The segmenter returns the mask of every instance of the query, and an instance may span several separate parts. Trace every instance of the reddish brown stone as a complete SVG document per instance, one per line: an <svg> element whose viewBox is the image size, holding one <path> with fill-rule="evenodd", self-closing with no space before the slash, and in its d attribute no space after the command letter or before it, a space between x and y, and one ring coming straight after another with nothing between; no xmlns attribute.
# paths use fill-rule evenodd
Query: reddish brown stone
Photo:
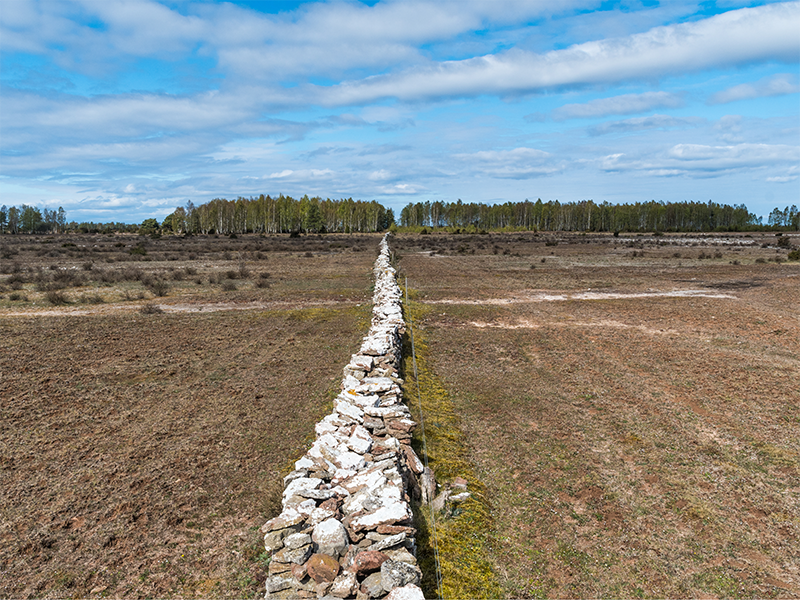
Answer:
<svg viewBox="0 0 800 600"><path fill-rule="evenodd" d="M307 573L316 583L331 582L334 580L339 572L340 566L338 560L331 556L323 554L313 554L306 564Z"/></svg>
<svg viewBox="0 0 800 600"><path fill-rule="evenodd" d="M394 419L386 422L386 425L389 430L407 432L412 432L416 428L417 424L407 419Z"/></svg>
<svg viewBox="0 0 800 600"><path fill-rule="evenodd" d="M359 575L372 572L379 570L381 566L389 557L381 551L362 551L356 555L350 568L350 570Z"/></svg>
<svg viewBox="0 0 800 600"><path fill-rule="evenodd" d="M318 508L327 511L337 512L339 508L342 503L342 499L335 496L324 501L320 504Z"/></svg>
<svg viewBox="0 0 800 600"><path fill-rule="evenodd" d="M413 537L416 533L416 529L412 527L403 526L395 525L391 525L381 524L376 529L377 533L385 535L394 535L400 533L406 533L409 537Z"/></svg>

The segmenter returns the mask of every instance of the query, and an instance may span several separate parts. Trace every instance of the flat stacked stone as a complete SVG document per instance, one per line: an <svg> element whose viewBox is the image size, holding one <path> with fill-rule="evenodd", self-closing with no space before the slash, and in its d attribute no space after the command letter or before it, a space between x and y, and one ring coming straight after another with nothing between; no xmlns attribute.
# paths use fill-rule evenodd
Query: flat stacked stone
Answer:
<svg viewBox="0 0 800 600"><path fill-rule="evenodd" d="M374 266L375 286L372 325L361 346L344 369L341 392L334 401L334 411L315 426L316 439L306 454L295 463L295 470L284 478L283 511L262 527L266 549L271 555L265 598L384 598L416 600L424 598L419 585L422 576L416 562L415 532L410 504L412 494L420 497L419 481L431 478L409 443L416 425L403 401L400 375L401 339L404 329L400 289L396 280L396 272L390 265L387 235L380 242L380 254Z"/></svg>

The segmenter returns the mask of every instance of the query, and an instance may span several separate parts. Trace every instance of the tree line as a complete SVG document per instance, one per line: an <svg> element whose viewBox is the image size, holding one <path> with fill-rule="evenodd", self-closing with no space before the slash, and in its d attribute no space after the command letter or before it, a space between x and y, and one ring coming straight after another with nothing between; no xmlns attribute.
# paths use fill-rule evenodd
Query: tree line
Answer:
<svg viewBox="0 0 800 600"><path fill-rule="evenodd" d="M282 194L276 197L261 194L257 197L239 197L234 200L218 198L196 207L190 200L184 207L179 207L164 219L160 226L162 230L175 233L214 233L223 235L249 233L318 233L333 232L344 233L384 231L395 223L394 212L375 201L355 200L351 198L336 200L304 196L298 200Z"/></svg>
<svg viewBox="0 0 800 600"><path fill-rule="evenodd" d="M60 206L56 211L47 208L41 209L34 206L24 204L20 207L10 206L12 207L0 206L0 233L62 233L67 230L66 212Z"/></svg>
<svg viewBox="0 0 800 600"><path fill-rule="evenodd" d="M680 202L670 203L654 201L630 204L596 203L592 200L577 202L561 203L557 200L545 202L541 200L489 205L478 203L463 203L460 199L456 202L427 202L409 203L400 213L401 227L464 228L491 230L513 229L518 230L588 231L608 232L639 231L734 231L758 228L763 225L761 217L749 212L745 205L730 205L711 202ZM782 211L776 208L769 218L769 226L800 229L796 205Z"/></svg>
<svg viewBox="0 0 800 600"><path fill-rule="evenodd" d="M335 200L304 196L298 200L282 194L275 197L263 194L255 197L233 199L217 198L196 207L190 200L160 221L151 217L140 224L77 222L67 222L65 209L40 209L34 206L0 207L0 233L48 233L85 232L100 233L121 232L193 234L293 233L347 233L384 231L396 225L394 212L377 202L348 199ZM737 231L764 228L762 218L750 213L745 205L730 205L711 202L649 202L629 204L596 203L591 200L578 202L541 201L506 202L502 204L464 203L460 199L456 202L433 201L410 203L401 210L399 226L406 228L442 228L472 230L518 230L618 232L625 231ZM769 215L766 226L777 229L800 230L800 210L793 204L782 209L775 207Z"/></svg>

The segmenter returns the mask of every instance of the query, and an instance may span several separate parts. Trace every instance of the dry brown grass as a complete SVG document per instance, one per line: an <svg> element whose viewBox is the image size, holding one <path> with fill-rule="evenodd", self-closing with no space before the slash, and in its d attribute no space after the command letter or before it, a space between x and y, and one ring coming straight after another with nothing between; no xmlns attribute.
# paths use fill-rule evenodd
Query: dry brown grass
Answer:
<svg viewBox="0 0 800 600"><path fill-rule="evenodd" d="M458 237L399 237L402 270L429 310L420 324L429 343L429 365L446 385L470 444L472 460L494 509L494 565L510 597L797 597L800 593L800 390L798 265L755 262L767 251L759 242L738 252L739 265L724 259L674 258L675 247L643 243L645 256L633 258L609 236L587 244L582 236L562 236L557 246L517 236L493 236L482 252L448 252ZM618 294L651 293L643 297L610 296L606 299L578 299L589 289ZM707 291L709 296L659 297L657 291ZM419 253L439 244L437 254ZM568 300L541 300L564 295Z"/></svg>
<svg viewBox="0 0 800 600"><path fill-rule="evenodd" d="M252 272L269 269L274 286L265 291L244 280L237 292L223 293L207 282L172 279L168 296L152 299L138 279L106 286L96 277L101 268L81 269L89 281L69 295L101 293L109 300L96 306L55 306L40 299L32 281L23 283L29 303L4 300L0 315L0 525L0 597L253 597L262 593L267 560L257 528L278 511L284 471L305 450L315 422L328 412L332 391L338 388L342 370L366 329L369 305L356 306L369 296L377 237L369 252L340 251L303 259L287 252L272 252L267 259L252 259ZM49 272L48 259L66 265L60 256L36 256L36 242L27 241L15 257L22 273ZM204 274L229 264L187 258L171 261ZM114 294L120 284L145 293L146 299L129 301ZM146 273L168 272L166 262L135 263ZM13 262L2 258L0 265L14 271ZM149 305L165 310L143 311Z"/></svg>

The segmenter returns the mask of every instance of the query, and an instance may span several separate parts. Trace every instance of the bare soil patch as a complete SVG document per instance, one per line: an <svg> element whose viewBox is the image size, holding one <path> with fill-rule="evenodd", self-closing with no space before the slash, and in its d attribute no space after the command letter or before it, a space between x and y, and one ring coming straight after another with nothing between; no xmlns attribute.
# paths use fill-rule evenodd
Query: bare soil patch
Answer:
<svg viewBox="0 0 800 600"><path fill-rule="evenodd" d="M494 509L494 566L510 597L800 597L800 345L800 265L759 259L776 252L763 238L728 239L700 238L707 246L661 244L663 237L632 239L645 250L628 248L610 236L559 236L554 246L552 236L474 236L467 247L464 236L397 236L402 269L427 312L419 324L429 344L428 365L446 383L470 446L470 455ZM720 258L686 257L690 253L722 248ZM559 296L559 301L537 301L541 294Z"/></svg>
<svg viewBox="0 0 800 600"><path fill-rule="evenodd" d="M369 320L370 275L377 239L368 252L346 248L316 253L311 244L293 252L264 250L263 257L246 258L246 271L270 270L270 287L256 287L256 276L238 278L239 290L227 293L207 278L232 270L216 244L289 244L288 239L205 240L208 261L176 249L177 260L143 262L146 274L170 273L168 266L200 272L204 280L174 279L166 297L153 296L139 280L105 283L88 275L81 285L63 288L71 298L99 293L110 299L102 304L52 306L36 288L38 272L50 276L49 260L71 269L69 260L84 261L84 256L38 256L41 239L21 237L15 240L0 238L4 249L16 242L18 252L0 261L0 283L10 290L14 273L23 275L22 290L29 301L0 300L0 566L0 597L252 597L262 593L267 564L258 527L280 511L281 476L305 450L315 424L329 409L328 403L341 378L341 369L360 341ZM149 240L148 255L162 253L174 240ZM118 253L116 236L98 236L112 257ZM141 306L152 301L165 308L162 314L141 314ZM143 292L143 299L125 300L120 285ZM60 235L49 246L61 247ZM222 306L247 310L213 310ZM76 247L85 236L74 236Z"/></svg>

